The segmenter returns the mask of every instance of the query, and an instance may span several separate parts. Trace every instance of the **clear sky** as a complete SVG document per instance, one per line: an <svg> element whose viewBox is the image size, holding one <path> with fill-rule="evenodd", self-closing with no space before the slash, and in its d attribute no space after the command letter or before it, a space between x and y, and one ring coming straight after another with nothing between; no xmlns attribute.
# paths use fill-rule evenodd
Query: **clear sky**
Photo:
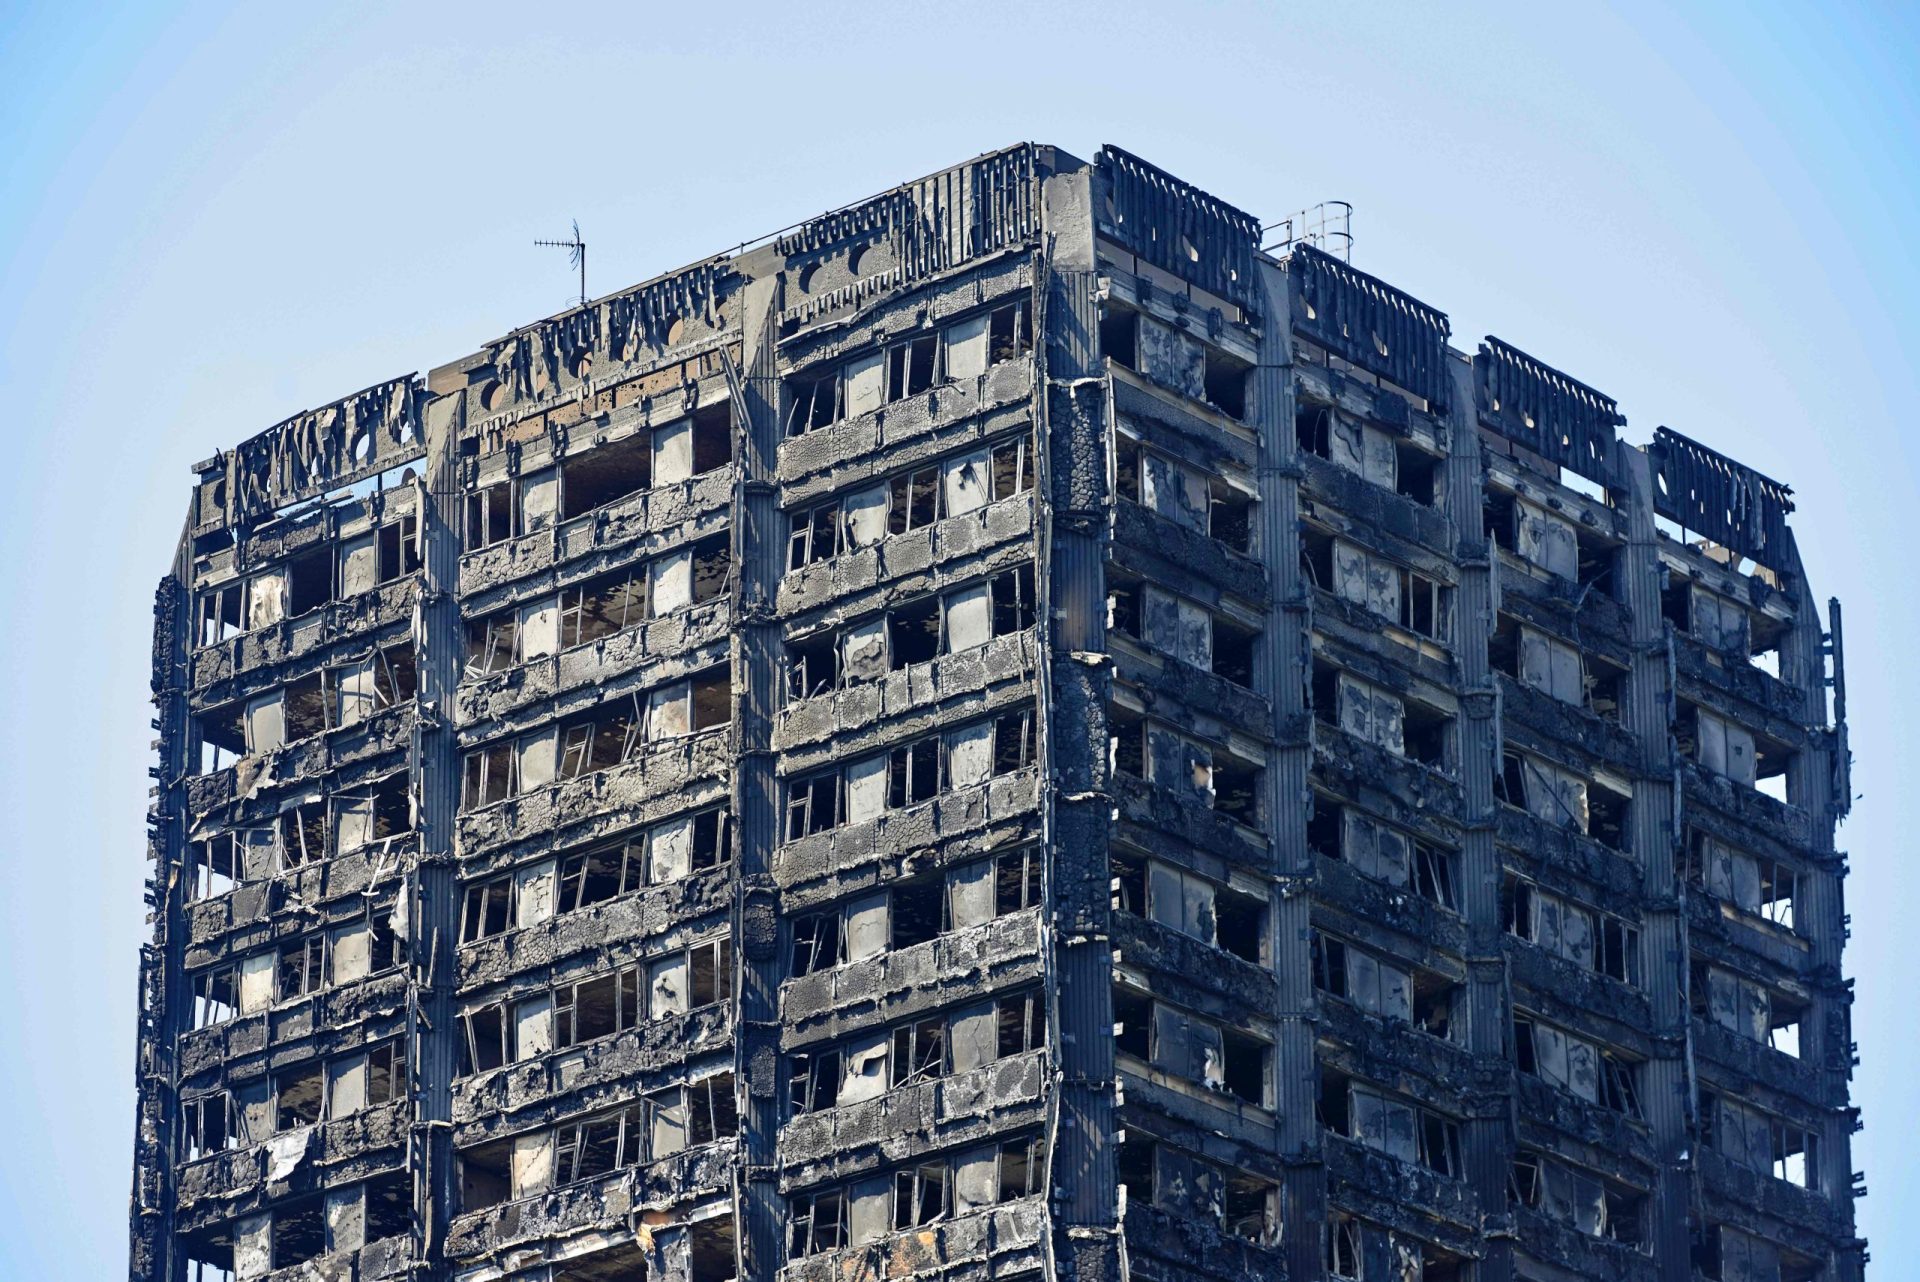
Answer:
<svg viewBox="0 0 1920 1282"><path fill-rule="evenodd" d="M562 252L531 247L578 219L590 245L589 290L598 295L980 152L1032 138L1085 157L1112 141L1269 220L1328 197L1355 203L1355 263L1451 314L1459 347L1491 331L1618 398L1636 442L1667 423L1793 485L1815 589L1845 602L1858 805L1845 827L1865 1132L1854 1151L1872 1191L1859 1210L1882 1277L1920 1257L1915 965L1920 878L1903 873L1920 810L1900 781L1919 774L1920 675L1916 518L1916 211L1920 12L1910 5L1707 4L1680 18L1662 6L1241 4L879 5L596 4L78 6L0 2L0 387L6 449L0 543L0 975L0 1277L123 1277L132 1126L135 963L142 939L151 594L181 530L193 463L299 410L446 360L567 304L573 282Z"/></svg>

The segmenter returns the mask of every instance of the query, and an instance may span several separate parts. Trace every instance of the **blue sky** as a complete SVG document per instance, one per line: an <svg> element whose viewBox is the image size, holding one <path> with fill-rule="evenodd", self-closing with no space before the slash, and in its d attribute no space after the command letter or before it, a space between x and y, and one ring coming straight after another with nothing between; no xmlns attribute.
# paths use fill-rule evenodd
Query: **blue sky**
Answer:
<svg viewBox="0 0 1920 1282"><path fill-rule="evenodd" d="M1795 486L1798 535L1820 591L1845 602L1858 803L1845 828L1864 1131L1854 1152L1872 1192L1859 1211L1881 1270L1920 1257L1918 1198L1914 967L1895 962L1912 939L1920 892L1901 868L1919 815L1900 781L1915 776L1920 580L1904 562L1916 506L1916 210L1920 10L1888 4L1655 6L1170 4L880 6L507 4L92 7L0 5L0 388L5 394L0 775L0 1097L10 1102L0 1181L0 1276L102 1278L123 1274L132 1119L135 958L141 939L150 597L181 529L192 463L298 410L448 359L568 303L565 256L529 245L579 220L591 247L589 289L600 294L954 161L1025 138L1087 154L1113 141L1269 220L1328 197L1355 203L1355 262L1451 314L1459 346L1493 332L1618 398L1636 442L1667 423Z"/></svg>

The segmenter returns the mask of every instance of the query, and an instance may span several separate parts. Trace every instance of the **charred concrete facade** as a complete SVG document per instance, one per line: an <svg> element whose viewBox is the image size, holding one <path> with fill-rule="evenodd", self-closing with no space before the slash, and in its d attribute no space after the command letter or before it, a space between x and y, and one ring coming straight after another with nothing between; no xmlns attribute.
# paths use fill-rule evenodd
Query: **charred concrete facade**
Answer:
<svg viewBox="0 0 1920 1282"><path fill-rule="evenodd" d="M1310 247L1263 251L1258 221L1115 147L1090 162L1026 144L988 155L509 335L471 356L295 417L202 464L179 553L156 598L153 938L143 957L131 1277L146 1282L314 1278L816 1280L843 1277L1858 1282L1842 859L1833 837L1849 795L1838 607L1819 605L1793 547L1788 489L1674 431L1629 446L1614 401L1497 338L1458 350L1445 313Z"/></svg>

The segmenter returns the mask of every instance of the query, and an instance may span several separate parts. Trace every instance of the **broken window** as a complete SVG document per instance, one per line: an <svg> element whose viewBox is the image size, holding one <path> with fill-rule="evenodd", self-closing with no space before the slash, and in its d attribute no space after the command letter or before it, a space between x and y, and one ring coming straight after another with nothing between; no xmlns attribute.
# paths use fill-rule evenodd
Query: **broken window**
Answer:
<svg viewBox="0 0 1920 1282"><path fill-rule="evenodd" d="M941 629L942 612L940 597L927 597L919 601L895 608L887 614L887 635L890 670L897 671L913 664L930 661L941 652Z"/></svg>
<svg viewBox="0 0 1920 1282"><path fill-rule="evenodd" d="M1207 506L1207 533L1235 552L1247 553L1251 551L1253 497L1231 484L1215 479L1210 482Z"/></svg>
<svg viewBox="0 0 1920 1282"><path fill-rule="evenodd" d="M1099 322L1099 342L1102 355L1119 365L1131 369L1138 369L1138 314L1130 310L1102 304Z"/></svg>
<svg viewBox="0 0 1920 1282"><path fill-rule="evenodd" d="M990 500L999 501L1029 491L1034 487L1033 436L1024 434L1016 439L994 447L991 456L991 479Z"/></svg>
<svg viewBox="0 0 1920 1282"><path fill-rule="evenodd" d="M1326 1252L1325 1267L1327 1276L1349 1282L1361 1282L1364 1277L1360 1223L1346 1212L1332 1211L1326 1229Z"/></svg>
<svg viewBox="0 0 1920 1282"><path fill-rule="evenodd" d="M419 571L421 567L420 542L417 517L409 513L395 521L381 525L378 532L378 582L383 584Z"/></svg>
<svg viewBox="0 0 1920 1282"><path fill-rule="evenodd" d="M203 589L196 594L197 612L196 645L201 646L213 645L239 635L245 628L243 613L247 595L244 581L233 581L220 586Z"/></svg>
<svg viewBox="0 0 1920 1282"><path fill-rule="evenodd" d="M1223 1029L1221 1051L1223 1062L1222 1080L1225 1089L1242 1100L1258 1107L1267 1107L1267 1081L1272 1051L1270 1043L1227 1029Z"/></svg>
<svg viewBox="0 0 1920 1282"><path fill-rule="evenodd" d="M316 1063L275 1074L273 1078L275 1131L279 1133L319 1123L323 1117L325 1096L323 1071L321 1065Z"/></svg>
<svg viewBox="0 0 1920 1282"><path fill-rule="evenodd" d="M732 950L730 937L722 937L695 946L689 950L690 990L690 1008L695 1009L729 1000L732 995Z"/></svg>
<svg viewBox="0 0 1920 1282"><path fill-rule="evenodd" d="M894 1030L892 1040L892 1086L901 1087L943 1076L947 1070L947 1026L944 1017L915 1022Z"/></svg>
<svg viewBox="0 0 1920 1282"><path fill-rule="evenodd" d="M788 697L792 701L799 701L831 691L838 685L840 677L840 637L829 630L787 644Z"/></svg>
<svg viewBox="0 0 1920 1282"><path fill-rule="evenodd" d="M1028 301L1022 300L996 309L988 316L988 361L993 364L1023 356L1032 349L1031 313Z"/></svg>
<svg viewBox="0 0 1920 1282"><path fill-rule="evenodd" d="M468 620L465 624L466 650L465 675L470 678L506 670L520 661L519 640L520 613L518 609L507 609L485 618Z"/></svg>
<svg viewBox="0 0 1920 1282"><path fill-rule="evenodd" d="M1035 741L1032 711L1024 711L1001 716L993 724L993 757L992 774L998 776L1025 768L1035 760Z"/></svg>
<svg viewBox="0 0 1920 1282"><path fill-rule="evenodd" d="M1115 986L1112 995L1115 1022L1114 1037L1117 1051L1147 1061L1151 1055L1151 1040L1153 1033L1153 1004L1149 999L1129 988Z"/></svg>
<svg viewBox="0 0 1920 1282"><path fill-rule="evenodd" d="M941 789L941 737L934 735L892 750L888 759L888 808L898 809L918 804L929 799Z"/></svg>
<svg viewBox="0 0 1920 1282"><path fill-rule="evenodd" d="M468 752L463 759L462 807L469 810L492 804L515 794L515 756L513 742L503 740Z"/></svg>
<svg viewBox="0 0 1920 1282"><path fill-rule="evenodd" d="M1407 442L1401 442L1396 446L1397 462L1396 491L1401 495L1423 505L1431 506L1436 503L1440 490L1440 459Z"/></svg>
<svg viewBox="0 0 1920 1282"><path fill-rule="evenodd" d="M895 1173L894 1209L892 1225L896 1231L927 1225L944 1218L948 1211L949 1169L943 1161L906 1168Z"/></svg>
<svg viewBox="0 0 1920 1282"><path fill-rule="evenodd" d="M835 1188L811 1193L793 1195L789 1202L789 1258L795 1259L843 1247L848 1241L848 1199L844 1189Z"/></svg>
<svg viewBox="0 0 1920 1282"><path fill-rule="evenodd" d="M839 824L842 797L841 776L839 770L831 770L789 783L788 790L786 840L793 841L814 833L830 830Z"/></svg>
<svg viewBox="0 0 1920 1282"><path fill-rule="evenodd" d="M559 599L559 648L568 649L614 635L638 624L647 617L647 573L642 569L629 567L564 590Z"/></svg>
<svg viewBox="0 0 1920 1282"><path fill-rule="evenodd" d="M560 464L561 520L569 520L650 487L653 481L653 441L650 434L642 432L614 442L569 455Z"/></svg>
<svg viewBox="0 0 1920 1282"><path fill-rule="evenodd" d="M325 985L327 972L327 937L322 934L281 946L277 972L277 996L282 1001L316 992Z"/></svg>
<svg viewBox="0 0 1920 1282"><path fill-rule="evenodd" d="M567 913L634 892L644 884L645 850L643 840L626 840L618 843L567 857L561 865L556 913Z"/></svg>
<svg viewBox="0 0 1920 1282"><path fill-rule="evenodd" d="M795 571L813 563L829 559L840 554L841 504L835 501L796 511L790 519L788 570Z"/></svg>
<svg viewBox="0 0 1920 1282"><path fill-rule="evenodd" d="M1004 1058L1040 1048L1046 1044L1046 1003L1044 994L1035 990L1019 996L1001 998L995 1004L996 1050L999 1057Z"/></svg>
<svg viewBox="0 0 1920 1282"><path fill-rule="evenodd" d="M515 536L516 496L514 482L502 481L468 495L466 502L466 533L465 546L468 551L479 550L508 540Z"/></svg>
<svg viewBox="0 0 1920 1282"><path fill-rule="evenodd" d="M1214 809L1244 825L1256 829L1260 827L1259 793L1262 770L1257 766L1229 753L1223 752L1215 755L1211 766L1212 804Z"/></svg>
<svg viewBox="0 0 1920 1282"><path fill-rule="evenodd" d="M248 753L248 736L246 706L240 702L206 710L195 715L192 720L199 747L198 773L205 774L227 769Z"/></svg>
<svg viewBox="0 0 1920 1282"><path fill-rule="evenodd" d="M599 1116L561 1125L554 1131L552 1187L557 1187L606 1175L644 1160L646 1143L645 1106L636 1104Z"/></svg>
<svg viewBox="0 0 1920 1282"><path fill-rule="evenodd" d="M889 347L887 351L887 400L891 401L927 392L936 382L940 342L937 332L918 336L906 342Z"/></svg>
<svg viewBox="0 0 1920 1282"><path fill-rule="evenodd" d="M787 435L796 436L831 425L842 416L841 373L837 368L795 379L789 386L792 399L788 418Z"/></svg>
<svg viewBox="0 0 1920 1282"><path fill-rule="evenodd" d="M1140 714L1116 705L1110 705L1108 711L1110 768L1116 773L1140 779L1147 777L1146 721Z"/></svg>
<svg viewBox="0 0 1920 1282"><path fill-rule="evenodd" d="M1033 626L1035 608L1033 566L1026 564L997 575L991 580L992 626L993 635L1000 636L1027 630Z"/></svg>
<svg viewBox="0 0 1920 1282"><path fill-rule="evenodd" d="M887 531L895 535L933 525L940 515L940 468L928 467L914 472L895 476L889 481Z"/></svg>
<svg viewBox="0 0 1920 1282"><path fill-rule="evenodd" d="M233 1124L231 1098L225 1090L181 1100L182 1126L182 1160L190 1161L235 1147L239 1139Z"/></svg>
<svg viewBox="0 0 1920 1282"><path fill-rule="evenodd" d="M204 841L191 843L188 850L185 881L187 902L197 902L228 893L245 878L241 835L229 833Z"/></svg>
<svg viewBox="0 0 1920 1282"><path fill-rule="evenodd" d="M842 1054L836 1047L815 1052L798 1054L789 1057L789 1102L794 1116L834 1107L838 1101L838 1094L843 1074Z"/></svg>

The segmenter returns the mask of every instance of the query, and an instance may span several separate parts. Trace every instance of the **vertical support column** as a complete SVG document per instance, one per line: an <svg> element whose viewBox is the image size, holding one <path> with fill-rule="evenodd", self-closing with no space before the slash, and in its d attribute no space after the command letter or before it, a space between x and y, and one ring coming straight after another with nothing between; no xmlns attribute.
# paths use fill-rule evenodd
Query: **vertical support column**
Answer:
<svg viewBox="0 0 1920 1282"><path fill-rule="evenodd" d="M141 949L138 1008L137 1085L134 1183L131 1202L129 1272L137 1282L167 1282L186 1273L184 1261L174 1242L173 1159L177 1151L175 1128L179 1112L176 1046L182 1013L193 1008L184 973L184 922L188 877L175 874L186 867L185 781L192 749L184 684L192 623L192 575L191 534L184 535L171 573L156 590L151 685L158 714L159 762L149 772L160 786L148 819L151 874L147 899L158 927L154 941Z"/></svg>
<svg viewBox="0 0 1920 1282"><path fill-rule="evenodd" d="M783 567L784 534L778 499L777 462L781 420L775 322L781 277L773 275L748 283L743 297L742 377L732 380L739 480L733 518L733 547L738 569L734 599L734 734L737 755L733 805L738 822L737 891L734 927L740 948L735 1040L741 1128L739 1166L736 1177L736 1238L741 1279L773 1278L782 1265L784 1210L778 1192L777 1141L780 1122L779 1074L779 911L772 864L780 833L772 737L781 638L775 603Z"/></svg>
<svg viewBox="0 0 1920 1282"><path fill-rule="evenodd" d="M1671 634L1661 608L1661 578L1650 466L1645 452L1620 445L1614 450L1627 483L1628 542L1618 562L1619 595L1630 611L1630 667L1623 725L1634 738L1636 771L1630 810L1630 843L1643 869L1643 973L1650 1004L1654 1057L1644 1066L1641 1102L1661 1168L1653 1199L1652 1248L1662 1279L1685 1282L1690 1278L1688 1157L1689 1120L1694 1111L1689 1049L1689 971L1683 894L1677 858L1679 812L1671 732L1673 709Z"/></svg>
<svg viewBox="0 0 1920 1282"><path fill-rule="evenodd" d="M1499 905L1500 861L1495 839L1498 820L1493 781L1501 740L1497 686L1487 657L1497 609L1493 578L1492 546L1481 519L1485 482L1473 370L1469 361L1449 358L1452 389L1445 499L1452 529L1457 573L1452 645L1459 673L1462 713L1458 728L1459 772L1464 818L1460 858L1459 907L1467 923L1467 1044L1474 1058L1474 1079L1465 1096L1467 1110L1462 1135L1466 1173L1484 1216L1505 1219L1508 1181L1516 1139L1511 1132L1513 1069L1506 1056L1506 1030L1511 1018ZM1508 1282L1514 1269L1511 1237L1489 1235L1476 1282Z"/></svg>
<svg viewBox="0 0 1920 1282"><path fill-rule="evenodd" d="M417 1253L428 1277L445 1277L445 1242L458 1188L451 1134L451 1095L459 1057L454 1005L460 902L456 848L461 769L453 733L453 715L461 665L461 631L457 593L464 491L457 463L459 439L466 418L464 390L428 403L425 412L425 482L420 523L423 575L414 634L419 690L409 776L420 848L415 869L400 893L412 896L409 950L409 1065L412 1126L407 1157L413 1180Z"/></svg>
<svg viewBox="0 0 1920 1282"><path fill-rule="evenodd" d="M1316 1036L1317 1000L1312 980L1310 913L1316 866L1307 841L1311 747L1306 701L1311 658L1309 601L1300 568L1299 483L1301 475L1294 432L1290 299L1285 272L1269 262L1258 262L1264 294L1259 362L1252 376L1250 422L1258 436L1259 523L1254 533L1255 551L1265 564L1272 598L1254 657L1254 687L1272 701L1274 750L1266 772L1261 808L1272 843L1272 892L1267 950L1276 981L1275 1101L1279 1155L1285 1167L1282 1195L1283 1237L1290 1279L1301 1282L1322 1277L1327 1199L1326 1176L1315 1105L1318 1092Z"/></svg>
<svg viewBox="0 0 1920 1282"><path fill-rule="evenodd" d="M1051 772L1045 800L1050 849L1049 904L1055 983L1051 1024L1057 1073L1049 1167L1056 1276L1087 1279L1119 1277L1115 1136L1116 1128L1108 851L1112 799L1108 757L1107 705L1112 671L1106 651L1105 560L1111 520L1108 402L1099 349L1090 171L1047 178L1043 190L1043 211L1051 255L1040 305L1043 438L1041 492L1047 502L1037 512L1037 593L1047 604L1047 749Z"/></svg>
<svg viewBox="0 0 1920 1282"><path fill-rule="evenodd" d="M1799 694L1799 721L1810 730L1807 745L1790 758L1787 773L1788 800L1810 815L1808 865L1796 908L1809 942L1811 1004L1801 1054L1819 1073L1825 1099L1843 1102L1820 1127L1821 1154L1818 1175L1822 1189L1852 1224L1851 1108L1844 1107L1851 1075L1852 1047L1849 996L1840 986L1845 925L1840 862L1835 855L1835 827L1851 800L1839 792L1836 754L1845 751L1843 737L1828 732L1827 655L1831 646L1837 684L1843 660L1837 603L1832 604L1832 637L1823 632L1818 605L1808 589L1795 546L1789 554L1795 602L1795 624L1783 642L1781 675ZM1858 1282L1865 1272L1859 1248L1836 1252L1833 1282ZM1835 720L1844 718L1844 686L1837 686Z"/></svg>

